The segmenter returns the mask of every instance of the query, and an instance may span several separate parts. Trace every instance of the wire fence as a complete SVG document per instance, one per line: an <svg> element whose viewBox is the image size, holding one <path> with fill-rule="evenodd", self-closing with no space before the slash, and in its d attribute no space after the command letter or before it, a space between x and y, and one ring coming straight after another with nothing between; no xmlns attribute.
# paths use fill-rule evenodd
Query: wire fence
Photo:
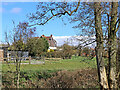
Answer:
<svg viewBox="0 0 120 90"><path fill-rule="evenodd" d="M28 56L30 57L11 57L7 58L9 57L5 58L0 58L0 60L2 63L3 64L16 64L16 60L21 64L45 64L45 58L44 57L40 58L42 57L34 57Z"/></svg>

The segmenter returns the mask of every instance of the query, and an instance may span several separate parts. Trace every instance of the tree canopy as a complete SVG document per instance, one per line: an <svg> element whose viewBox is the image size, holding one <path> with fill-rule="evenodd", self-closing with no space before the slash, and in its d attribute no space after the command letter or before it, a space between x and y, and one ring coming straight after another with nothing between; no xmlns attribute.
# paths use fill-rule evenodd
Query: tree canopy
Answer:
<svg viewBox="0 0 120 90"><path fill-rule="evenodd" d="M45 51L46 53L49 47L48 41L44 38L36 38L32 37L34 38L29 38L27 41L26 46L26 50L30 51L29 52L29 55L34 56L39 56L45 53Z"/></svg>

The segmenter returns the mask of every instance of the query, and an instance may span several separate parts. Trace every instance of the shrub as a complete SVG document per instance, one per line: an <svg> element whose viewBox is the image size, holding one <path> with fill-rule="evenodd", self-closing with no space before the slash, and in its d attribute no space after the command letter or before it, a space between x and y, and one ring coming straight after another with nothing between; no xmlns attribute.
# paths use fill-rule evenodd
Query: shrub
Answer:
<svg viewBox="0 0 120 90"><path fill-rule="evenodd" d="M52 49L50 49L50 52L54 52L54 50Z"/></svg>
<svg viewBox="0 0 120 90"><path fill-rule="evenodd" d="M65 44L62 46L62 58L65 59L71 59L71 58L74 53L72 47L72 46Z"/></svg>
<svg viewBox="0 0 120 90"><path fill-rule="evenodd" d="M46 57L51 58L61 58L62 56L62 55L61 51L55 51L53 52L48 52L46 53Z"/></svg>
<svg viewBox="0 0 120 90"><path fill-rule="evenodd" d="M53 77L49 78L46 80L44 85L46 85L43 87L50 88L97 88L95 87L99 85L97 79L97 73L95 72L98 72L94 69L90 70L92 69L82 69L84 70L74 71L60 71L56 73L55 73Z"/></svg>

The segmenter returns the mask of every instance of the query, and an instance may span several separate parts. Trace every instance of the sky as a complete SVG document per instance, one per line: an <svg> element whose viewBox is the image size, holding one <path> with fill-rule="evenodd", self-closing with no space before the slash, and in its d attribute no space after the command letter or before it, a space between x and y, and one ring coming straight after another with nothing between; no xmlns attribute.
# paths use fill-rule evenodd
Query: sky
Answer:
<svg viewBox="0 0 120 90"><path fill-rule="evenodd" d="M34 13L36 10L36 4L37 6L38 2L3 2L1 3L0 1L0 16L1 22L0 27L2 27L0 32L0 42L5 42L5 35L4 33L6 32L11 33L8 31L13 30L14 25L13 25L12 21L14 21L16 26L19 22L29 21L27 15L27 14L32 13ZM74 29L71 27L75 24L74 23L72 24L68 23L67 19L65 19L66 21L64 22L68 24L64 25L64 23L61 19L57 18L53 19L55 20L51 20L46 24L42 26L37 26L36 35L38 37L44 34L44 35L48 36L52 34L56 40L58 40L59 45L63 44L63 42L66 42L64 41L68 39L66 38L71 38L72 36L76 36L77 32L78 29ZM76 44L75 41L74 43Z"/></svg>
<svg viewBox="0 0 120 90"><path fill-rule="evenodd" d="M4 42L5 40L5 34L3 33L8 32L9 34L9 31L13 29L14 26L12 21L16 22L15 23L16 26L19 22L29 21L27 17L27 14L32 13L36 11L36 4L37 6L38 2L2 2L2 7L0 7L0 13L2 16L2 38L0 38L0 41ZM66 25L64 25L64 23L61 19L57 18L53 19L55 20L51 20L46 24L42 26L36 26L37 30L36 28L36 36L41 36L43 34L47 36L51 35L52 34L54 36L75 36L76 34L76 30L72 28L72 26L73 24L66 23L68 24ZM67 22L66 20L65 22Z"/></svg>

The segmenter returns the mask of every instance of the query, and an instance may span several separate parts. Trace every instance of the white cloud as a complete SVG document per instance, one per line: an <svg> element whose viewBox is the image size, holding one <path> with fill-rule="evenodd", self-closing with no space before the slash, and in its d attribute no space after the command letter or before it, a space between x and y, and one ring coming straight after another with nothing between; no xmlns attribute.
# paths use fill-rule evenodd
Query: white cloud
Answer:
<svg viewBox="0 0 120 90"><path fill-rule="evenodd" d="M63 38L63 39L66 38L70 38L72 36L54 36L52 37L56 39Z"/></svg>
<svg viewBox="0 0 120 90"><path fill-rule="evenodd" d="M91 37L85 36L53 36L53 37L57 42L57 46L60 46L67 42L68 42L69 45L73 45L76 46L82 43L83 43L83 41L79 41L82 39L84 39L84 41L87 40L91 39L92 40L85 42L88 43L89 43L93 41L92 39L95 39L95 36ZM95 47L95 43L88 45L90 47ZM84 46L86 44L81 44ZM79 39L79 40L78 40L78 39Z"/></svg>
<svg viewBox="0 0 120 90"><path fill-rule="evenodd" d="M13 8L9 11L12 13L20 13L22 10L22 8Z"/></svg>

